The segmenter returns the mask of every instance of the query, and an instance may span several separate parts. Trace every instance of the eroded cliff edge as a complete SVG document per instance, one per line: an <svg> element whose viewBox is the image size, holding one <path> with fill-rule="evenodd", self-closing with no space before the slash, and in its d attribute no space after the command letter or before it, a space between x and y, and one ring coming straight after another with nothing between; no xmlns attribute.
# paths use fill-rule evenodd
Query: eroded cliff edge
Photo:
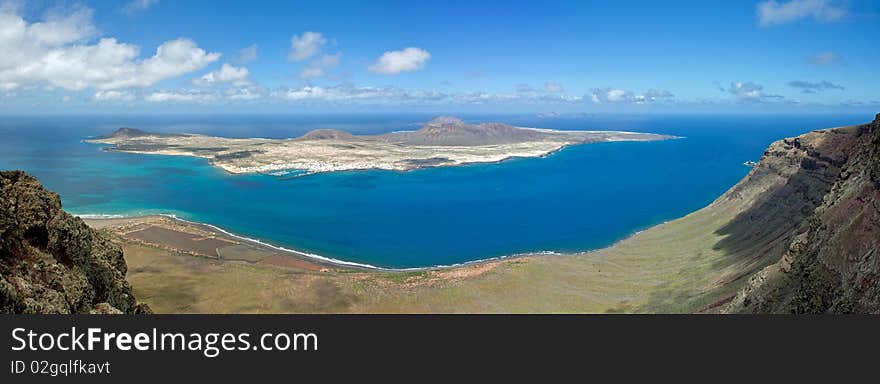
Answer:
<svg viewBox="0 0 880 384"><path fill-rule="evenodd" d="M34 177L20 171L1 171L0 176L0 313L151 313L148 306L137 303L130 285L125 279L127 268L121 248L85 224L82 220L63 211L59 195L46 190Z"/></svg>
<svg viewBox="0 0 880 384"><path fill-rule="evenodd" d="M730 230L740 237L729 237L731 244L748 244L761 238L777 236L785 241L776 242L771 254L781 254L778 260L756 272L734 298L723 308L722 312L764 313L880 313L880 220L880 113L871 124L817 131L775 143L765 153L758 166L747 178L774 179L766 190L734 188L726 194L728 199L756 198L752 205L728 226L733 229L736 225L753 226L752 230ZM753 187L762 183L740 184Z"/></svg>

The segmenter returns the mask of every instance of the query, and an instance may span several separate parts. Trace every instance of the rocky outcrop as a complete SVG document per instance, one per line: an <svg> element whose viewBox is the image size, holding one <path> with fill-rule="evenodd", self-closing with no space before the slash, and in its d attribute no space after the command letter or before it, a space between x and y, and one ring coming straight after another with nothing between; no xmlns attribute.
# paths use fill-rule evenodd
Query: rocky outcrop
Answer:
<svg viewBox="0 0 880 384"><path fill-rule="evenodd" d="M750 177L758 177L755 173L768 172L763 176L783 181L767 189L733 188L727 195L728 199L755 197L761 201L741 214L742 219L738 225L747 226L752 222L752 235L760 231L766 236L780 235L786 248L773 251L782 255L776 261L752 275L746 285L724 308L723 312L768 313L880 313L880 113L876 120L865 125L817 131L775 143L767 151ZM747 243L749 231L739 229L740 238L730 239L731 243Z"/></svg>
<svg viewBox="0 0 880 384"><path fill-rule="evenodd" d="M1 171L0 176L0 313L150 313L149 307L137 303L125 276L127 269L121 248L85 224L82 220L63 211L59 196L43 188L35 178L21 171Z"/></svg>

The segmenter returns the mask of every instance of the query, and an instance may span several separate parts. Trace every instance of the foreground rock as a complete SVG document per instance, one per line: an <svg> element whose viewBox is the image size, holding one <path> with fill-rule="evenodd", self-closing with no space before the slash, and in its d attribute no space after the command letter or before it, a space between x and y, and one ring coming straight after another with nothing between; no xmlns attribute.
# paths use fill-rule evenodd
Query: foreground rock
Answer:
<svg viewBox="0 0 880 384"><path fill-rule="evenodd" d="M865 125L817 131L775 143L767 151L752 174L773 170L786 174L785 184L776 190L764 193L765 197L752 212L764 211L779 217L757 229L766 234L781 226L786 228L786 248L781 251L781 259L757 272L725 308L724 312L775 313L880 313L880 113L873 122Z"/></svg>
<svg viewBox="0 0 880 384"><path fill-rule="evenodd" d="M126 152L192 156L206 158L213 164L231 173L241 173L299 171L309 173L373 169L404 171L421 168L492 162L518 157L542 157L569 145L618 141L647 141L671 139L672 136L644 133L605 131L564 131L516 127L499 123L468 124L459 119L451 117L439 117L427 123L418 131L396 132L380 135L354 135L343 131L323 129L312 131L300 137L291 139L267 139L257 138L237 139L191 134L164 134L150 133L130 128L121 128L115 132L88 142L112 145L109 150Z"/></svg>
<svg viewBox="0 0 880 384"><path fill-rule="evenodd" d="M35 178L21 171L0 171L0 313L151 313L149 307L144 304L137 304L130 285L124 280L127 268L120 248L86 225L82 220L63 211L58 195L43 188Z"/></svg>

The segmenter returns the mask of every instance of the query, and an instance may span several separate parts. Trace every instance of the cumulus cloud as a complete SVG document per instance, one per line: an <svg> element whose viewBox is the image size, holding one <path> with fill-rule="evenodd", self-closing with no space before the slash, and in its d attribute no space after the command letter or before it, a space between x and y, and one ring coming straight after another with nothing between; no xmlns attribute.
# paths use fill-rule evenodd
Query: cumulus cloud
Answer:
<svg viewBox="0 0 880 384"><path fill-rule="evenodd" d="M293 102L309 102L313 103L326 102L368 103L381 104L385 103L406 104L478 104L501 103L534 103L538 102L555 103L574 103L582 101L583 97L560 94L502 94L482 92L458 93L448 93L432 90L407 90L391 86L385 87L357 86L344 84L330 87L314 86L305 86L297 88L278 89L270 94L272 98L285 100Z"/></svg>
<svg viewBox="0 0 880 384"><path fill-rule="evenodd" d="M826 81L816 82L812 82L796 80L788 83L792 87L801 89L802 93L814 93L823 91L828 90L842 90L846 89L843 86Z"/></svg>
<svg viewBox="0 0 880 384"><path fill-rule="evenodd" d="M264 90L260 88L252 87L244 87L242 88L230 88L225 91L225 97L230 100L254 100L259 99L264 97Z"/></svg>
<svg viewBox="0 0 880 384"><path fill-rule="evenodd" d="M157 91L150 94L145 97L146 101L159 103L164 102L190 102L203 103L215 100L218 98L217 94L212 92L205 92L193 90L185 90L183 91Z"/></svg>
<svg viewBox="0 0 880 384"><path fill-rule="evenodd" d="M298 62L312 58L305 67L300 70L300 77L304 79L308 79L325 76L328 69L338 66L341 58L341 51L334 54L322 54L323 49L328 40L321 33L313 32L305 32L301 35L296 35L291 38L291 49L288 56L291 61Z"/></svg>
<svg viewBox="0 0 880 384"><path fill-rule="evenodd" d="M611 88L598 88L592 90L589 96L590 100L595 104L616 103L627 103L642 104L674 100L674 96L670 91L651 89L641 93L637 93L626 90Z"/></svg>
<svg viewBox="0 0 880 384"><path fill-rule="evenodd" d="M783 99L783 96L779 95L765 93L762 85L750 81L748 82L738 82L734 83L732 82L728 88L722 90L735 96L738 101L745 102L763 102Z"/></svg>
<svg viewBox="0 0 880 384"><path fill-rule="evenodd" d="M131 14L147 10L148 9L159 2L159 0L134 0L127 2L123 9L126 13Z"/></svg>
<svg viewBox="0 0 880 384"><path fill-rule="evenodd" d="M414 47L410 47L397 51L387 51L382 54L374 64L369 67L370 72L393 75L403 72L414 71L422 69L431 56L429 52L423 49Z"/></svg>
<svg viewBox="0 0 880 384"><path fill-rule="evenodd" d="M826 51L813 56L809 56L805 58L805 62L818 66L829 66L841 64L845 64L843 58L834 52Z"/></svg>
<svg viewBox="0 0 880 384"><path fill-rule="evenodd" d="M258 53L258 49L256 44L247 47L240 50L239 53L238 61L243 64L248 63L257 59Z"/></svg>
<svg viewBox="0 0 880 384"><path fill-rule="evenodd" d="M296 88L291 88L275 92L273 96L292 101L317 100L320 101L333 101L363 99L394 98L400 97L403 91L393 87L360 87L342 85L333 87L307 86Z"/></svg>
<svg viewBox="0 0 880 384"><path fill-rule="evenodd" d="M545 92L554 93L560 93L564 91L564 87L561 84L552 82L546 82L544 85L544 90Z"/></svg>
<svg viewBox="0 0 880 384"><path fill-rule="evenodd" d="M223 89L214 88L210 89L188 89L166 90L154 91L144 96L143 100L154 103L188 103L205 104L222 102L247 101L251 101L265 98L269 95L269 91L264 87L252 85L237 87L230 87Z"/></svg>
<svg viewBox="0 0 880 384"><path fill-rule="evenodd" d="M118 91L110 90L108 91L98 91L93 95L93 99L97 101L131 101L135 99L135 96L131 92L123 91Z"/></svg>
<svg viewBox="0 0 880 384"><path fill-rule="evenodd" d="M249 73L248 69L244 67L235 67L228 64L224 63L219 70L210 72L199 78L193 80L193 83L197 85L213 85L223 83L231 83L237 86L242 86L251 84L250 80L248 79Z"/></svg>
<svg viewBox="0 0 880 384"><path fill-rule="evenodd" d="M300 76L305 79L326 76L325 70L331 68L338 66L342 55L340 51L335 54L325 54L316 59L311 61L308 66L301 71Z"/></svg>
<svg viewBox="0 0 880 384"><path fill-rule="evenodd" d="M102 38L91 45L87 42L96 32L91 21L91 10L81 9L64 16L52 16L41 22L29 23L20 16L7 10L0 12L0 70L0 88L7 89L37 86L62 88L72 90L95 88L103 90L150 86L162 80L198 70L220 58L220 53L208 53L192 41L184 38L168 41L160 45L153 56L139 60L139 46L118 42L115 38Z"/></svg>
<svg viewBox="0 0 880 384"><path fill-rule="evenodd" d="M828 0L791 0L787 2L778 2L774 0L771 0L762 2L757 5L757 12L760 26L769 26L782 24L808 18L823 22L830 22L837 21L845 17L848 12L846 8L834 1Z"/></svg>
<svg viewBox="0 0 880 384"><path fill-rule="evenodd" d="M537 88L525 83L516 84L516 91L519 93L538 93L542 92L549 93L560 93L564 92L564 88L561 84L553 82L545 82L543 88Z"/></svg>
<svg viewBox="0 0 880 384"><path fill-rule="evenodd" d="M321 48L326 44L327 40L321 33L308 31L300 35L294 35L291 39L291 46L288 58L292 61L301 61L309 58L318 53Z"/></svg>

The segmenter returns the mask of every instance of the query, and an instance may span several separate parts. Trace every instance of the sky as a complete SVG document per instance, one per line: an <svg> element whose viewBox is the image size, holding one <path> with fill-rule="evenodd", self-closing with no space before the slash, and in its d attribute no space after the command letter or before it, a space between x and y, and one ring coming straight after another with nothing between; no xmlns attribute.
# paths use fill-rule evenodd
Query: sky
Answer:
<svg viewBox="0 0 880 384"><path fill-rule="evenodd" d="M455 1L433 2L391 1L219 1L157 0L113 1L0 1L0 114L68 113L160 113L461 112L525 113L680 112L772 112L789 113L832 112L880 112L880 0L659 1Z"/></svg>

